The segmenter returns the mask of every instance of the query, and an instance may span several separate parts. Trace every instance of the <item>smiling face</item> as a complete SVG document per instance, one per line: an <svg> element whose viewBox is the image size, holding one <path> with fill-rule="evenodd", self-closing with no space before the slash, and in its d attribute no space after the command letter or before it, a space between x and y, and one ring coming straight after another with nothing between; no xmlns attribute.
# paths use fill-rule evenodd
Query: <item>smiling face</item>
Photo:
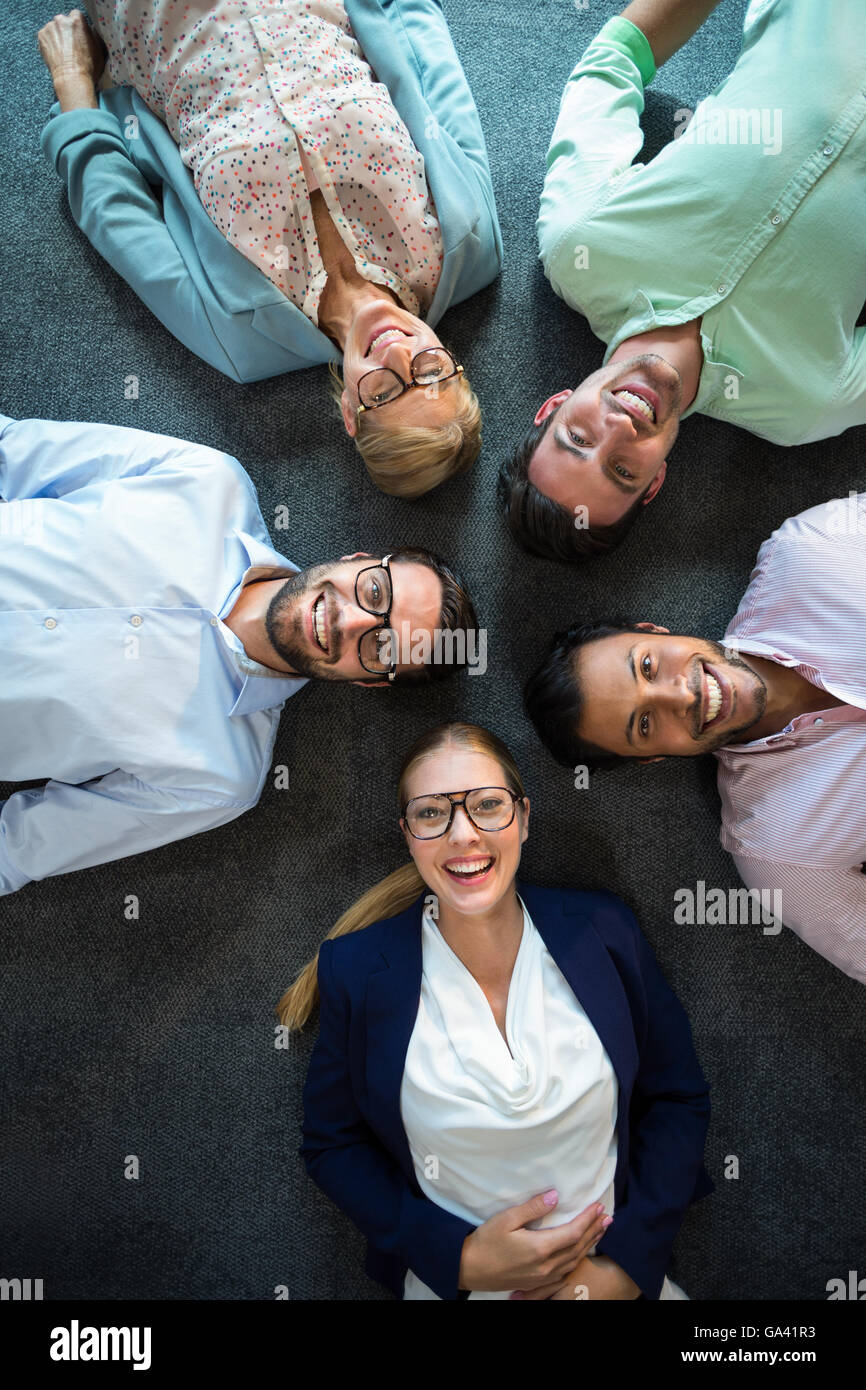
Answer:
<svg viewBox="0 0 866 1390"><path fill-rule="evenodd" d="M655 496L664 481L667 454L677 437L683 392L680 373L658 354L647 354L611 362L585 379L573 392L563 391L548 399L534 417L537 425L555 413L555 417L535 450L527 475L532 485L572 514L578 506L587 507L589 526L604 527L616 523L642 494L645 505Z"/></svg>
<svg viewBox="0 0 866 1390"><path fill-rule="evenodd" d="M647 625L647 632L625 632L587 643L575 653L575 673L582 698L578 734L581 739L620 757L695 756L732 743L762 717L768 695L763 679L745 662L727 654L720 644L689 636L672 635Z"/></svg>
<svg viewBox="0 0 866 1390"><path fill-rule="evenodd" d="M528 835L529 799L523 798L510 825L499 831L481 831L469 820L461 806L456 807L449 831L437 838L422 841L410 835L402 818L400 822L410 853L423 880L446 908L461 915L489 913L512 893L523 844ZM406 802L415 797L485 787L508 787L505 772L495 757L448 746L421 758L411 769L405 781Z"/></svg>
<svg viewBox="0 0 866 1390"><path fill-rule="evenodd" d="M374 681L377 677L364 669L360 661L358 646L362 635L383 620L357 604L354 584L360 572L378 563L382 556L355 556L303 570L286 581L271 601L265 619L266 634L278 654L297 674L320 679ZM401 635L405 621L413 634L424 630L431 635L441 622L442 582L433 570L420 563L395 559L390 566L393 595L390 624ZM359 597L372 608L378 605L380 594L370 587L376 576L363 575ZM409 665L399 664L396 674L409 670Z"/></svg>
<svg viewBox="0 0 866 1390"><path fill-rule="evenodd" d="M384 367L392 369L405 383L411 380L410 363L413 357L424 349L444 346L427 324L390 300L383 298L365 303L352 322L345 345L342 368L344 385L341 404L347 434L354 438L358 428L358 384L365 373ZM367 427L385 430L400 427L436 428L450 423L458 406L459 377L453 377L432 392L432 388L414 387L395 400L365 413Z"/></svg>

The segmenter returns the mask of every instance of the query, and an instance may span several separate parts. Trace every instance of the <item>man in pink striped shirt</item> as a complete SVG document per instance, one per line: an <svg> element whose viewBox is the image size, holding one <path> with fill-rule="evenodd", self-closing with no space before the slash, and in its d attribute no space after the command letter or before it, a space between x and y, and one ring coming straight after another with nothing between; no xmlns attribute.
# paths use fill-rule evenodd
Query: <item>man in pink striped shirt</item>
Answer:
<svg viewBox="0 0 866 1390"><path fill-rule="evenodd" d="M747 590L721 643L673 633L654 624L617 621L585 624L560 635L526 687L526 710L551 754L568 767L604 768L626 757L652 762L667 756L717 755L723 840L748 888L781 893L783 922L846 973L866 984L866 494L849 494L788 519L762 546Z"/></svg>

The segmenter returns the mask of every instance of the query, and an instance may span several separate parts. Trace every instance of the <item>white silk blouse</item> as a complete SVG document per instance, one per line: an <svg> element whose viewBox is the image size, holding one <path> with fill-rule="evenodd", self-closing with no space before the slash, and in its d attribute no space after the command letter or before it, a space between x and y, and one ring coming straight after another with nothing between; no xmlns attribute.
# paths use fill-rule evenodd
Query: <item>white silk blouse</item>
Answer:
<svg viewBox="0 0 866 1390"><path fill-rule="evenodd" d="M602 1201L611 1215L617 1152L616 1128L618 1085L609 1057L572 988L561 973L524 907L523 932L510 984L505 1020L506 1044L480 985L444 940L436 924L437 898L430 894L422 918L422 984L418 1012L407 1052L400 1096L401 1112L418 1181L425 1196L476 1226L510 1206L555 1187L560 1195L557 1207L533 1226L553 1226L568 1221L593 1201ZM404 1299L436 1299L436 1295L409 1270L405 1282ZM508 1299L508 1292L472 1292L470 1299Z"/></svg>

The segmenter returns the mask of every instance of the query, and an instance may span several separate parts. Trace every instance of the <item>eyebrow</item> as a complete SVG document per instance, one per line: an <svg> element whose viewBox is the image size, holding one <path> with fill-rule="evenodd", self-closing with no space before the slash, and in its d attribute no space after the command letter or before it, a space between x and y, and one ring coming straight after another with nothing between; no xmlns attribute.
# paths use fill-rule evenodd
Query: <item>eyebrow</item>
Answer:
<svg viewBox="0 0 866 1390"><path fill-rule="evenodd" d="M634 747L633 734L633 728L635 717L635 712L633 709L626 728L626 739L630 746ZM637 672L634 659L634 655L637 644L634 644L628 653L628 661L635 684L637 683Z"/></svg>
<svg viewBox="0 0 866 1390"><path fill-rule="evenodd" d="M554 440L557 447L572 454L581 459L587 459L587 454L569 441L567 436L564 432L564 427L558 427L554 432ZM605 476L621 491L630 496L636 495L640 490L639 485L631 485L605 466Z"/></svg>

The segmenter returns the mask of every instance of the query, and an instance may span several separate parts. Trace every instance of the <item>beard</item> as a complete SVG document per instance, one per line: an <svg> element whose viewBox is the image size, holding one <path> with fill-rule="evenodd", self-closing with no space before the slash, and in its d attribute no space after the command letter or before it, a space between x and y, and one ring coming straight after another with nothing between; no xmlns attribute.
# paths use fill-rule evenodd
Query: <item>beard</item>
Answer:
<svg viewBox="0 0 866 1390"><path fill-rule="evenodd" d="M304 628L304 615L319 590L324 587L322 581L334 566L324 563L298 573L289 577L271 600L265 618L265 627L268 638L277 654L299 675L310 678L338 679L324 655L318 660L310 651Z"/></svg>
<svg viewBox="0 0 866 1390"><path fill-rule="evenodd" d="M711 727L706 735L697 734L695 739L702 753L713 752L733 742L761 720L765 711L767 696L766 686L760 675L744 660L729 654L724 645L705 639L719 667L723 670L731 668L748 673L751 678L755 701L755 713L738 726L715 733ZM696 720L699 716L703 677L699 662L694 672L690 673L689 688L696 697Z"/></svg>

